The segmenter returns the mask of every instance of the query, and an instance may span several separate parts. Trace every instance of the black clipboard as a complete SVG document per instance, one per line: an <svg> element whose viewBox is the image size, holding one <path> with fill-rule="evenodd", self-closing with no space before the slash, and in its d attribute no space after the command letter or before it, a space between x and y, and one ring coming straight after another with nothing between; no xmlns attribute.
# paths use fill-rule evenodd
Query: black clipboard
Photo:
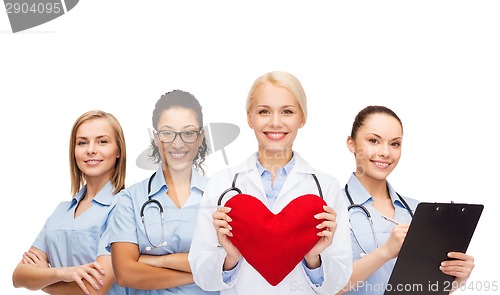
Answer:
<svg viewBox="0 0 500 295"><path fill-rule="evenodd" d="M451 251L466 252L484 207L480 204L438 203L423 203L418 204L414 216L385 290L385 295L406 294L430 294L434 295L443 294L449 294L455 277L443 274L439 268L441 262L448 259L447 253Z"/></svg>

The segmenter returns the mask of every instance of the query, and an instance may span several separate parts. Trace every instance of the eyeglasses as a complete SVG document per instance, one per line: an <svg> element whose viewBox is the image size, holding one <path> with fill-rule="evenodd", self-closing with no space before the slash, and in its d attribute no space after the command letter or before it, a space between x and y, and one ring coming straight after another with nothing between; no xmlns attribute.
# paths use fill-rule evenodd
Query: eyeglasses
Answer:
<svg viewBox="0 0 500 295"><path fill-rule="evenodd" d="M169 130L164 130L156 131L157 136L160 141L164 143L169 143L174 142L178 135L179 135L181 139L184 143L192 143L196 142L199 138L202 129L201 127L196 131L190 130L178 132L176 132Z"/></svg>

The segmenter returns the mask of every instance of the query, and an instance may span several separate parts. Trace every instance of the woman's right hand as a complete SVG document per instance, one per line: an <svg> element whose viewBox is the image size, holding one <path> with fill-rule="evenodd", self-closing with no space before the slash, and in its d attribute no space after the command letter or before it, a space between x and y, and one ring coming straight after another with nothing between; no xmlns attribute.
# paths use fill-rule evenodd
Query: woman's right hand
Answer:
<svg viewBox="0 0 500 295"><path fill-rule="evenodd" d="M39 250L35 248L30 248L28 251L23 254L22 264L28 264L40 267L46 268L50 268L50 266L48 262L44 257L46 256L44 253Z"/></svg>
<svg viewBox="0 0 500 295"><path fill-rule="evenodd" d="M227 207L222 207L212 214L213 222L214 227L216 231L218 240L220 245L226 250L227 255L224 264L224 270L229 270L235 267L242 256L240 252L232 243L229 238L229 237L233 236L231 232L232 228L229 223L233 220L226 214L230 212L231 208Z"/></svg>
<svg viewBox="0 0 500 295"><path fill-rule="evenodd" d="M87 294L89 294L88 290L83 282L83 280L87 281L94 289L98 290L105 283L103 282L104 270L97 261L95 261L84 265L72 267L63 267L58 269L58 273L62 281L67 282L73 282L77 283L80 288Z"/></svg>
<svg viewBox="0 0 500 295"><path fill-rule="evenodd" d="M409 224L399 224L394 226L388 239L386 243L380 247L384 249L384 254L390 259L396 258L399 254L400 250L405 238L409 228Z"/></svg>

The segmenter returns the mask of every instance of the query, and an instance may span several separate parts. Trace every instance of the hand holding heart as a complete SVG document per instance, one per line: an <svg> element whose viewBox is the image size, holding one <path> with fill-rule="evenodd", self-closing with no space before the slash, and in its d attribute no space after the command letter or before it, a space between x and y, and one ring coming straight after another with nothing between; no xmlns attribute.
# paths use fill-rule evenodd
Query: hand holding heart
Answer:
<svg viewBox="0 0 500 295"><path fill-rule="evenodd" d="M318 241L304 257L306 261L307 266L312 269L319 267L321 263L319 255L322 251L332 244L335 231L337 226L336 219L336 213L330 206L323 206L324 212L315 215L314 218L318 220L322 220L322 222L317 225L317 229L321 230L317 235L321 237ZM242 257L240 252L228 238L232 236L230 223L232 220L228 214L232 208L222 207L212 214L213 220L213 224L217 233L217 237L220 244L227 252L227 256L224 265L224 270L232 269Z"/></svg>
<svg viewBox="0 0 500 295"><path fill-rule="evenodd" d="M226 214L232 209L227 207L220 207L216 212L212 214L213 224L217 233L217 237L220 244L226 251L227 255L226 259L224 263L224 270L229 270L235 267L238 262L242 257L240 251L233 245L228 236L232 236L231 229L232 229L229 223L233 220Z"/></svg>
<svg viewBox="0 0 500 295"><path fill-rule="evenodd" d="M324 220L316 227L323 230L317 234L321 237L321 238L305 256L306 263L308 268L313 269L318 267L321 265L321 261L319 259L319 254L329 246L332 244L335 231L337 227L336 218L336 212L331 207L327 206L323 206L324 212L315 215L314 217L319 220Z"/></svg>

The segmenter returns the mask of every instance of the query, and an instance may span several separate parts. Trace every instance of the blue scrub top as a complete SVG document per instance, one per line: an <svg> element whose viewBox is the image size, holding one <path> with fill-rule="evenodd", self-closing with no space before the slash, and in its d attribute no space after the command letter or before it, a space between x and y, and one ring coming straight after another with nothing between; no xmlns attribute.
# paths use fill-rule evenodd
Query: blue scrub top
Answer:
<svg viewBox="0 0 500 295"><path fill-rule="evenodd" d="M354 204L362 204L370 213L372 218L376 236L379 246L383 245L387 241L394 226L394 224L384 219L379 211L373 207L373 199L366 190L353 173L348 182L348 189ZM388 261L368 278L357 291L352 291L345 294L361 294L380 295L384 294L385 289L395 264L396 258ZM359 208L351 208L349 212L350 223L357 238L365 250L369 253L376 248L372 231L365 213ZM395 191L389 183L387 183L390 196L395 209L395 215L394 219L402 223L411 223L411 218L410 214L398 197ZM364 253L351 232L351 241L354 261L360 259ZM414 199L403 197L414 213L419 201ZM344 188L343 192L347 205L351 205Z"/></svg>
<svg viewBox="0 0 500 295"><path fill-rule="evenodd" d="M76 218L74 218L75 211L79 203L86 194L87 187L85 186L75 195L71 201L61 202L47 220L42 230L34 242L32 246L46 253L48 257L49 262L52 267L66 267L77 266L89 263L95 261L98 256L103 255L111 255L106 249L108 242L107 230L109 213L115 208L116 200L111 182L107 182L105 185L92 200L92 206ZM126 294L126 288L120 287L115 283L107 294L111 295Z"/></svg>
<svg viewBox="0 0 500 295"><path fill-rule="evenodd" d="M185 253L189 252L197 218L199 206L207 180L204 176L200 175L196 169L192 168L190 195L183 207L179 209L167 195L167 187L160 164L151 182L151 189L148 195L148 185L150 178L131 186L118 194L119 201L110 219L111 227L109 244L116 242L127 242L137 244L141 254L154 255L162 255L176 253ZM160 202L163 208L164 215L163 230L163 238L167 245L157 248L153 248L146 237L145 229L140 216L141 207L148 200L148 196ZM151 204L145 207L144 214L148 236L152 243L156 245L162 244L162 228L160 214L156 205ZM218 292L206 292L195 284L191 284L175 288L158 290L143 290L129 289L130 294L218 294Z"/></svg>

